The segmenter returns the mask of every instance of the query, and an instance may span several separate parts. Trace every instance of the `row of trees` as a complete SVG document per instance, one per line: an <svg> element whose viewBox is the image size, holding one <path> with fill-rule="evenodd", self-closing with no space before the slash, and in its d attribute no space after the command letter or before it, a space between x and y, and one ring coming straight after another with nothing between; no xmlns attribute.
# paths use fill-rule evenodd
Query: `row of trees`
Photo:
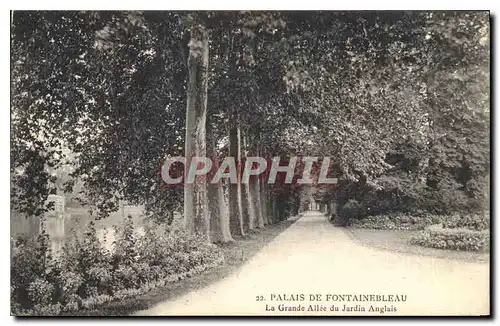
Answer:
<svg viewBox="0 0 500 326"><path fill-rule="evenodd" d="M188 165L193 155L215 158L257 156L330 156L334 162L335 173L342 181L339 187L318 188L316 197L328 204L350 187L411 191L418 186L435 195L448 189L452 198L475 203L474 209L484 208L489 171L489 22L487 13L474 12L53 12L14 12L12 33L12 202L15 208L30 215L42 215L46 197L55 185L50 171L69 162L73 167L65 189L72 192L76 183L83 184L81 199L94 207L102 218L117 208L120 200L145 205L149 217L170 222L173 210L183 210L187 228L214 242L227 242L254 229L284 219L289 211L295 210L309 190L292 185L271 185L257 178L248 184L213 185L201 182L179 188L166 185L157 171L167 156L186 156Z"/></svg>

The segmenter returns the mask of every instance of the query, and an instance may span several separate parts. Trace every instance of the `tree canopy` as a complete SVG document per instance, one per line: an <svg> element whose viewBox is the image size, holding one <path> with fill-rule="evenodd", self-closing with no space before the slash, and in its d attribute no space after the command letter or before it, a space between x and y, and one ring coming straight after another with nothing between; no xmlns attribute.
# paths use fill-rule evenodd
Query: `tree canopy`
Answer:
<svg viewBox="0 0 500 326"><path fill-rule="evenodd" d="M186 96L189 77L188 57L192 28L202 23L208 31L209 48L207 116L220 158L227 155L230 129L236 117L240 130L243 154L259 152L263 156L330 156L334 161L338 176L348 184L360 183L379 189L403 187L405 191L421 186L426 192L451 197L448 201L463 201L458 208L440 199L444 210L485 207L489 176L489 15L483 12L94 12L40 12L15 11L12 24L12 128L11 151L12 193L14 208L31 215L43 214L46 196L56 187L55 170L69 164L73 167L66 180L66 191L71 192L76 182L82 184L80 199L95 208L102 217L117 209L119 200L145 205L149 215L162 219L182 204L182 188L165 186L158 171L166 156L183 155L185 138ZM342 189L337 186L322 193L325 198ZM288 187L275 185L278 192Z"/></svg>

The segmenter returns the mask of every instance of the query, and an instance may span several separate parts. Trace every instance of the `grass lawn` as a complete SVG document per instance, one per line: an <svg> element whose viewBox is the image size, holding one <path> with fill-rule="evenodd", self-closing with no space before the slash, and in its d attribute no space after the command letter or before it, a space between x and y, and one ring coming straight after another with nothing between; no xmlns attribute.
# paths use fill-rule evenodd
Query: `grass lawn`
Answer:
<svg viewBox="0 0 500 326"><path fill-rule="evenodd" d="M489 262L490 253L483 253L459 251L445 250L423 247L410 244L410 238L421 231L384 230L380 230L359 228L353 228L349 227L344 229L349 236L357 243L377 249L404 253L442 258L462 260L473 262L478 262L485 263Z"/></svg>
<svg viewBox="0 0 500 326"><path fill-rule="evenodd" d="M224 265L218 267L205 272L162 287L140 296L118 301L107 303L95 310L82 310L74 312L70 315L79 316L122 316L131 314L137 311L147 309L161 302L174 299L191 291L203 288L226 277L247 261L263 247L298 219L294 217L286 221L272 225L267 226L266 228L254 231L245 238L229 244L219 246L224 253L225 261Z"/></svg>

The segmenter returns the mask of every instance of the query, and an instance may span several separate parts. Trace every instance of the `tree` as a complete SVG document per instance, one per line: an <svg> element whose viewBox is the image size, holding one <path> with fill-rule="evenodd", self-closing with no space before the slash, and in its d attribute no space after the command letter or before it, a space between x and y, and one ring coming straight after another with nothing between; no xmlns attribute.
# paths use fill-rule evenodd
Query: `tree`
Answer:
<svg viewBox="0 0 500 326"><path fill-rule="evenodd" d="M234 241L234 240L231 234L229 221L230 219L229 210L225 200L223 184L220 182L216 184L210 182L207 184L208 202L208 208L210 216L210 238L213 243L225 243ZM212 120L213 116L209 114L207 124L207 151L208 157L212 159L213 164L212 171L217 171L219 168L219 158L220 156L217 150L216 142L216 138L213 131Z"/></svg>
<svg viewBox="0 0 500 326"><path fill-rule="evenodd" d="M12 173L16 191L13 195L13 203L19 203L19 209L28 208L20 198L26 193L31 205L43 207L44 199L50 190L49 176L44 177L45 171L65 163L65 158L60 154L62 143L76 158L72 179L67 184L69 192L75 182L83 182L84 203L93 206L98 212L98 217L104 217L119 208L118 200L126 200L133 204L145 204L148 215L162 221L182 204L182 188L165 187L158 172L166 154L182 155L187 71L182 49L183 36L179 13L139 12L15 12L13 32L12 171L29 171L29 174ZM40 164L32 165L37 161L29 156L31 152L42 158ZM164 29L170 31L169 37L165 37ZM35 192L41 195L35 200Z"/></svg>
<svg viewBox="0 0 500 326"><path fill-rule="evenodd" d="M208 70L209 48L208 32L205 26L200 22L195 22L191 29L191 39L189 45L189 53L188 64L189 76L187 96L185 149L186 169L190 169L194 157L206 157L206 126L207 104ZM184 216L186 223L186 229L190 232L195 232L208 240L210 239L210 225L208 207L207 186L207 182L206 178L198 178L193 182L186 180L184 187Z"/></svg>

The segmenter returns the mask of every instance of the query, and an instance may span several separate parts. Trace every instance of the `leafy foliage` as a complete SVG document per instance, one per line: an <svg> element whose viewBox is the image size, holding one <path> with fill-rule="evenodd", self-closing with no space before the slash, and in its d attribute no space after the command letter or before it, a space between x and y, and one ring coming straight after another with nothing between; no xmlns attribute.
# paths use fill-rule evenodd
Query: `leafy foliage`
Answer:
<svg viewBox="0 0 500 326"><path fill-rule="evenodd" d="M372 183L386 190L388 201L399 207L418 205L437 194L444 196L426 204L437 213L450 213L470 206L478 210L486 206L489 168L489 64L488 15L480 12L215 12L195 13L173 12L15 12L13 34L13 139L12 143L13 201L18 209L35 215L43 213L43 202L55 183L48 168L60 166L67 156L63 147L76 154L68 190L77 179L83 182L83 200L94 206L102 217L118 208L118 200L126 200L133 204L145 204L150 216L157 220L165 220L182 203L182 188L164 187L157 171L166 155L176 156L182 153L186 82L186 53L190 26L202 19L211 32L209 111L217 139L224 140L234 106L250 149L258 145L261 152L273 155L314 155L335 157L341 177L349 182ZM402 167L403 175L386 174L403 162L412 164ZM417 179L429 188L410 189ZM404 158L396 163L386 158L396 153ZM393 208L374 209L380 214ZM467 205L453 206L466 198Z"/></svg>
<svg viewBox="0 0 500 326"><path fill-rule="evenodd" d="M384 230L422 230L426 227L436 222L441 220L442 216L424 215L412 215L401 213L390 213L388 214L374 215L358 220L353 220L350 222L350 226L360 228L364 228Z"/></svg>
<svg viewBox="0 0 500 326"><path fill-rule="evenodd" d="M148 21L141 13L116 12L15 12L13 34L13 110L12 165L14 190L12 202L18 205L18 210L36 215L43 213L43 205L51 186L48 168L59 166L66 157L64 150L77 154L71 163L75 166L66 187L70 192L73 184L79 180L84 183L82 200L96 207L101 217L118 208L118 200L124 199L134 203L145 204L152 216L163 215L174 209L180 198L178 189L162 188L158 170L166 153L175 154L179 149L182 127L181 123L184 86L184 73L178 52L177 39L160 38L157 33L163 28L174 30L170 24L177 24L178 15L172 14L169 20L157 15Z"/></svg>
<svg viewBox="0 0 500 326"><path fill-rule="evenodd" d="M489 230L490 228L490 217L487 211L482 213L472 214L455 214L445 219L443 219L442 224L444 228L465 228L478 231Z"/></svg>
<svg viewBox="0 0 500 326"><path fill-rule="evenodd" d="M221 256L216 246L206 243L182 230L170 230L149 226L142 235L133 232L133 222L128 217L119 233L114 250L110 252L103 248L97 238L94 226L91 222L82 240L74 236L68 241L60 255L54 260L50 258L50 251L46 245L47 237L41 237L37 240L22 238L16 240L13 250L12 267L12 312L17 315L21 314L50 315L81 308L87 305L94 305L98 302L106 302L125 295L130 290L150 289L161 280L175 281L221 263Z"/></svg>
<svg viewBox="0 0 500 326"><path fill-rule="evenodd" d="M359 219L363 217L364 217L365 213L362 206L359 202L354 199L350 199L345 205L341 207L340 212L339 211L340 216L346 219Z"/></svg>

